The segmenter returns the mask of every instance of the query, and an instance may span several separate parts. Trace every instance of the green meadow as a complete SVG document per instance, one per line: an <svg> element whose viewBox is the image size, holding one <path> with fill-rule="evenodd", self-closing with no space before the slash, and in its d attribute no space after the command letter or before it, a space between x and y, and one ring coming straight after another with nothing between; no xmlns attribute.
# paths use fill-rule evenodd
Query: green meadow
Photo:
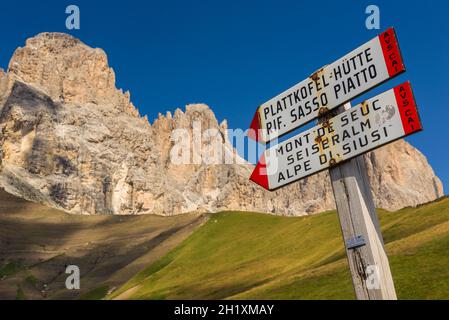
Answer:
<svg viewBox="0 0 449 320"><path fill-rule="evenodd" d="M105 298L132 299L355 299L336 211L305 217L279 217L256 213L238 212L223 212L209 216L209 221L166 255L137 274ZM449 199L446 198L417 208L406 208L396 212L378 211L397 292L399 299L449 299Z"/></svg>

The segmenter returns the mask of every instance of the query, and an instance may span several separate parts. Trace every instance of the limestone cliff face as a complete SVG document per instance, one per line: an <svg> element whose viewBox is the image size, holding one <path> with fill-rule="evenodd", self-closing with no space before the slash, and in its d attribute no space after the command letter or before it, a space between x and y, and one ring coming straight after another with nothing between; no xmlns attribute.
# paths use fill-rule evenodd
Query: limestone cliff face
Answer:
<svg viewBox="0 0 449 320"><path fill-rule="evenodd" d="M8 72L0 71L0 185L13 194L78 214L141 214L148 213L170 215L193 211L246 210L288 215L310 214L334 208L332 190L326 173L315 175L274 193L265 191L248 180L253 167L237 156L227 140L226 121L219 124L210 108L201 104L187 106L184 112L178 109L172 114L160 115L151 126L146 117L142 118L130 101L130 95L115 88L115 73L109 68L106 55L102 50L91 48L71 36L57 33L43 33L27 41L26 46L16 50L11 60ZM421 153L404 141L399 141L369 154L365 157L373 190L378 206L392 210L433 200L443 194L442 185ZM195 164L177 164L170 160L179 153L173 148L178 129L186 129L192 138L191 147L198 143L201 151L218 144L224 157L234 158L238 163L217 165L208 163L207 159L193 152L187 155ZM215 129L216 133L205 140L195 141L196 128Z"/></svg>

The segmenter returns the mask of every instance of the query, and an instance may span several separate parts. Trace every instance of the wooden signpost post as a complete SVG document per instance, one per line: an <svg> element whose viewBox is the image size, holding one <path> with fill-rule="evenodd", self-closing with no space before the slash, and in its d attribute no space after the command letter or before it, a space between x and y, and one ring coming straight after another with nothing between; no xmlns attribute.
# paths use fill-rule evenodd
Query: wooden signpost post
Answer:
<svg viewBox="0 0 449 320"><path fill-rule="evenodd" d="M332 185L346 250L354 287L357 299L396 299L396 294L363 158L363 154L391 142L422 130L422 127L410 83L406 82L351 108L348 102L352 98L385 81L405 70L394 30L391 28L382 34L331 65L325 67L306 80L259 107L252 122L249 136L259 141L268 142L289 132L317 117L319 118L316 126L265 150L249 179L268 190L275 190L328 168ZM288 104L289 98L297 90L301 91L303 87L308 87L311 79L310 93L315 97L326 96L326 105L319 102L313 111L300 117L294 116L304 105ZM361 66L375 70L376 76L349 91L347 86L344 94L340 93L342 82L335 79L347 78L344 82L349 83ZM340 77L337 66L347 64L354 67L350 70L346 68ZM282 103L280 108L273 107ZM315 98L306 98L313 102ZM357 60L360 64L357 68Z"/></svg>

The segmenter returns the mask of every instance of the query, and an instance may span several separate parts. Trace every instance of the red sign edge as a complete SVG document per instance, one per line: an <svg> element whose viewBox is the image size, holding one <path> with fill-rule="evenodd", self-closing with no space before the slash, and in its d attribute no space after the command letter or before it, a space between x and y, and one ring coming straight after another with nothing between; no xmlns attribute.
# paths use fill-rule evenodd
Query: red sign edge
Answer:
<svg viewBox="0 0 449 320"><path fill-rule="evenodd" d="M261 137L260 136L260 122L259 113L259 109L258 107L254 115L254 116L250 125L250 128L247 135L249 138L257 142L259 142Z"/></svg>
<svg viewBox="0 0 449 320"><path fill-rule="evenodd" d="M405 71L405 67L400 49L398 40L394 28L390 27L385 31L378 36L381 46L384 58L390 78L396 75Z"/></svg>
<svg viewBox="0 0 449 320"><path fill-rule="evenodd" d="M403 128L405 135L409 135L415 132L423 130L422 124L419 115L415 99L413 93L410 81L406 82L393 88L400 115Z"/></svg>
<svg viewBox="0 0 449 320"><path fill-rule="evenodd" d="M254 182L262 187L267 190L270 190L269 187L268 177L267 172L266 165L265 156L263 153L262 155L254 170L251 175L250 180Z"/></svg>

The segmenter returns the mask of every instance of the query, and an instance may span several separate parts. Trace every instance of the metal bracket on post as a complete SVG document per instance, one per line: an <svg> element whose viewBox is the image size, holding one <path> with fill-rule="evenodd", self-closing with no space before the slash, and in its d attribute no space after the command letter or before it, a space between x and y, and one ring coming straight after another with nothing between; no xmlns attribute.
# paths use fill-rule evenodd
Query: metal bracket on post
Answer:
<svg viewBox="0 0 449 320"><path fill-rule="evenodd" d="M347 250L352 249L366 245L365 239L364 239L363 235L359 235L348 239L346 241L346 248L349 249Z"/></svg>

